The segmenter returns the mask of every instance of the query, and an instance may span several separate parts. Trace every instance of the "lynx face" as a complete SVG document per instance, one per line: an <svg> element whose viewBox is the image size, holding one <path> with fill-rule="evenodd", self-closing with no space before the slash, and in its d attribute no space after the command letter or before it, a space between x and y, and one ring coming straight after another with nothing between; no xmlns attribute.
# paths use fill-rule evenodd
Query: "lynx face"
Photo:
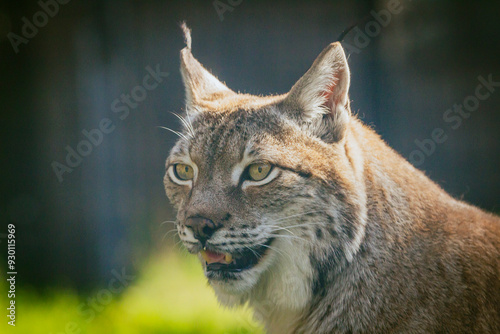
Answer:
<svg viewBox="0 0 500 334"><path fill-rule="evenodd" d="M208 279L219 284L227 285L230 290L245 290L254 285L262 272L268 270L280 251L280 243L292 241L293 235L285 233L286 217L297 215L293 222L309 218L305 211L317 211L309 193L315 190L298 166L280 160L280 146L284 146L286 138L279 133L298 131L279 116L274 108L264 108L251 114L243 110L200 115L192 121L193 138L179 141L168 160L165 181L168 195L178 209L177 226L181 238L190 253L199 253ZM180 165L194 171L189 180L183 180L177 171ZM211 220L208 224L201 220Z"/></svg>
<svg viewBox="0 0 500 334"><path fill-rule="evenodd" d="M311 69L292 89L290 93L280 96L260 97L234 93L201 66L191 54L189 33L187 35L188 47L181 51L181 70L186 88L187 107L183 133L167 160L164 182L168 197L178 210L177 227L180 238L191 253L198 254L210 283L219 292L234 295L250 292L256 285L267 283L267 289L293 289L306 300L314 291L316 273L310 263L327 252L333 262L340 266L344 261L352 260L364 233L363 192L354 186L360 163L348 158L344 137L348 129L349 109L347 96L349 73L344 53L338 43L330 45L318 58Z"/></svg>

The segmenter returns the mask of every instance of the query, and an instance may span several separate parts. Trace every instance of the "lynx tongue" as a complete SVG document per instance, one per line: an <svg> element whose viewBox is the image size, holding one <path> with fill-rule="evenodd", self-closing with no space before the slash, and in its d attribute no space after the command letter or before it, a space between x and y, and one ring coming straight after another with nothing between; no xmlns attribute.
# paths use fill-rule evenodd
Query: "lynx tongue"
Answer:
<svg viewBox="0 0 500 334"><path fill-rule="evenodd" d="M232 257L230 254L226 254L213 252L209 250L202 250L200 253L203 258L207 263L207 264L216 263L228 264L232 262Z"/></svg>

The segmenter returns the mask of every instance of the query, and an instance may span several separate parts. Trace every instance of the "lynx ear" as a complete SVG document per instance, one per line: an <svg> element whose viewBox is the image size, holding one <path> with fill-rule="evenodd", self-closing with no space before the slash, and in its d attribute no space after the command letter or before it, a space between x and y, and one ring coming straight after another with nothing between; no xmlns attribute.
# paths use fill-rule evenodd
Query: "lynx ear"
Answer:
<svg viewBox="0 0 500 334"><path fill-rule="evenodd" d="M229 94L236 94L221 82L213 75L204 68L193 56L191 52L191 36L190 29L182 22L181 27L183 30L186 44L185 48L181 50L180 54L181 62L181 72L186 92L186 103L188 110L194 111L198 110L200 106L202 106L204 101L211 101Z"/></svg>
<svg viewBox="0 0 500 334"><path fill-rule="evenodd" d="M350 74L345 54L342 47L339 42L334 42L324 49L314 62L312 66L306 73L292 88L284 102L287 108L296 112L299 119L310 130L319 136L330 141L338 140L342 138L347 127L350 115L349 106L348 92L350 81Z"/></svg>

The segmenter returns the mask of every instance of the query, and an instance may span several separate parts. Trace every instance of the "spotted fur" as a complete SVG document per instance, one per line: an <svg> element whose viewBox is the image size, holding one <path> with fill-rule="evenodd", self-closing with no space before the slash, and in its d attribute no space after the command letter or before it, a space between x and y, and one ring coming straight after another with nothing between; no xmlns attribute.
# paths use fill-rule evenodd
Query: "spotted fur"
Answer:
<svg viewBox="0 0 500 334"><path fill-rule="evenodd" d="M189 251L196 254L202 247L184 223L187 217L198 215L208 217L222 226L207 243L220 252L236 253L274 239L268 250L257 265L232 279L208 278L221 304L231 306L249 303L270 333L500 333L500 218L453 198L385 144L380 137L351 114L347 93L349 86L349 70L342 47L337 43L329 45L287 95L263 97L235 93L206 70L192 55L189 29L184 26L188 46L181 51L181 69L187 94L184 137L179 139L167 160L167 169L177 162L194 165L196 177L190 184L179 185L166 173L164 181L167 195L178 210L177 225L180 237ZM242 179L243 168L253 161L266 161L275 166L276 176L267 183L255 186Z"/></svg>

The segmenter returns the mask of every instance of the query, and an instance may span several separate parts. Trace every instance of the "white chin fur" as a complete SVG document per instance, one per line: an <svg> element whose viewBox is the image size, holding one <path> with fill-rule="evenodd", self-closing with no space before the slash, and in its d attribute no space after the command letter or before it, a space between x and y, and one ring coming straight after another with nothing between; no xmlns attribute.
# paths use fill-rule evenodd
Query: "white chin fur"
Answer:
<svg viewBox="0 0 500 334"><path fill-rule="evenodd" d="M217 298L222 305L229 306L241 305L248 301L257 308L264 307L298 311L306 307L310 301L312 296L311 285L313 274L309 259L307 246L291 242L285 239L278 239L273 242L273 248L277 248L280 252L270 249L264 258L253 268L242 273L241 279L227 282L217 281L209 281L210 285L214 288Z"/></svg>
<svg viewBox="0 0 500 334"><path fill-rule="evenodd" d="M268 249L264 257L260 260L258 264L251 268L244 271L239 274L239 279L226 281L209 280L210 285L213 287L218 297L221 295L229 295L239 297L238 299L251 292L256 285L258 285L260 277L266 272L275 260L276 255L272 249ZM219 298L220 303L227 305L224 301L229 298L224 298L222 300Z"/></svg>

